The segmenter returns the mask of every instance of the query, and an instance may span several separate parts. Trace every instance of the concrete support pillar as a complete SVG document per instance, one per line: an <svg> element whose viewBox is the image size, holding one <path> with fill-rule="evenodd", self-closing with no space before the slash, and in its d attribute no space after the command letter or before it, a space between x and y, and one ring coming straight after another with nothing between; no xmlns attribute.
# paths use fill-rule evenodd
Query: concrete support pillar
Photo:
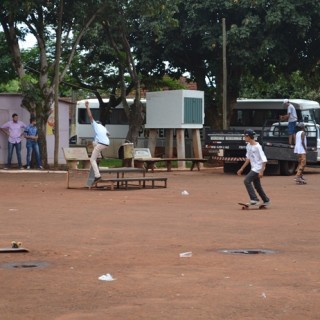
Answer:
<svg viewBox="0 0 320 320"><path fill-rule="evenodd" d="M157 137L157 129L150 129L149 132L149 134L148 147L153 158L154 156L155 158L155 152Z"/></svg>
<svg viewBox="0 0 320 320"><path fill-rule="evenodd" d="M185 138L184 129L178 129L176 130L177 146L177 157L180 158L185 158ZM186 165L185 161L178 161L178 168L183 169L187 168L186 167Z"/></svg>
<svg viewBox="0 0 320 320"><path fill-rule="evenodd" d="M194 158L203 158L202 152L202 148L200 136L200 130L198 129L193 129L192 132L192 136L193 154ZM199 163L201 169L203 167L203 163Z"/></svg>
<svg viewBox="0 0 320 320"><path fill-rule="evenodd" d="M165 142L165 157L170 158L174 157L173 156L173 129L165 129L165 137L166 135Z"/></svg>

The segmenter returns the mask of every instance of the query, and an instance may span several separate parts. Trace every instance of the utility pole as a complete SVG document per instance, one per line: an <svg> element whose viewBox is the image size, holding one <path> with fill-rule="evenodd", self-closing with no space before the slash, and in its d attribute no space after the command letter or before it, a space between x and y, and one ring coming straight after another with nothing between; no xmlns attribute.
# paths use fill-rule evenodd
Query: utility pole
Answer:
<svg viewBox="0 0 320 320"><path fill-rule="evenodd" d="M222 26L223 46L223 94L222 101L223 121L223 130L226 130L227 128L227 72L226 53L226 29L225 18L222 18Z"/></svg>

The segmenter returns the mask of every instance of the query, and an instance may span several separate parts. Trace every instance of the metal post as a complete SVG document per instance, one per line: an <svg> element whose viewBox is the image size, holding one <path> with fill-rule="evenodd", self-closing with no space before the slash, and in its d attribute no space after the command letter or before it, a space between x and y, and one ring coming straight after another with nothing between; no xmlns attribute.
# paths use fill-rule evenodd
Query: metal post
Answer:
<svg viewBox="0 0 320 320"><path fill-rule="evenodd" d="M226 29L225 18L223 18L222 21L222 25L223 45L223 100L222 104L223 118L223 129L226 130L228 125L227 124L227 73L226 54Z"/></svg>

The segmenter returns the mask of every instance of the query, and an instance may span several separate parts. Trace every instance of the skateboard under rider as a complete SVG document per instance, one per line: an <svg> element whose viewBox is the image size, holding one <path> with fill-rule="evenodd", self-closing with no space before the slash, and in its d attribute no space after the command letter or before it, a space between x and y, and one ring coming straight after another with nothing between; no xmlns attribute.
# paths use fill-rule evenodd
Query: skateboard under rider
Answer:
<svg viewBox="0 0 320 320"><path fill-rule="evenodd" d="M239 202L238 204L242 206L242 210L258 209L266 209L267 207L268 206L264 204L254 205L250 205L246 203L243 203Z"/></svg>

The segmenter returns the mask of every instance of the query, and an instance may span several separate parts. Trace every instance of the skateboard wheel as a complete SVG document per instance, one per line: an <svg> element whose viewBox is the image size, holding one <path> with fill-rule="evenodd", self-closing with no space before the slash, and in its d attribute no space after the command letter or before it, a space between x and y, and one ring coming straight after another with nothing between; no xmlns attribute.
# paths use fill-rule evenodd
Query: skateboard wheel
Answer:
<svg viewBox="0 0 320 320"><path fill-rule="evenodd" d="M12 241L11 243L11 247L14 248L18 248L22 246L22 242L20 242Z"/></svg>

